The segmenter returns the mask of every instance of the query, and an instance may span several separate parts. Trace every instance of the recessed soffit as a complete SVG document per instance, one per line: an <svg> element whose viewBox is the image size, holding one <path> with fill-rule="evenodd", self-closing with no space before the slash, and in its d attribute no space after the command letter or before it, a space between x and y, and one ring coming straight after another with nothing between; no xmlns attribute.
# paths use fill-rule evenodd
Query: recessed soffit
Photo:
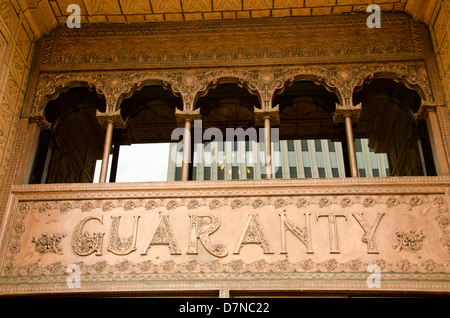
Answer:
<svg viewBox="0 0 450 318"><path fill-rule="evenodd" d="M311 16L348 14L366 12L367 6L373 2L379 5L382 12L405 11L415 16L420 6L420 13L425 2L429 3L435 1L423 0L277 0L40 0L18 0L19 6L15 10L21 10L32 28L36 38L47 34L59 24L64 24L72 11L66 12L70 3L79 5L81 12L81 24L112 23L136 23L178 21L223 20L273 17L278 18L293 16Z"/></svg>

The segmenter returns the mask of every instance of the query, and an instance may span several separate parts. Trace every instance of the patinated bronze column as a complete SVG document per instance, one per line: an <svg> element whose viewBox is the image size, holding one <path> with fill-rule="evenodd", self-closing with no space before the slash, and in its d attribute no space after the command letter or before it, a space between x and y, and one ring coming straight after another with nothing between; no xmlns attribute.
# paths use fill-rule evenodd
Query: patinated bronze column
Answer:
<svg viewBox="0 0 450 318"><path fill-rule="evenodd" d="M447 113L447 110L443 104L442 106L428 102L423 101L419 110L415 115L416 120L426 120L427 128L432 150L437 175L450 175L450 169L448 159L447 157L438 117L437 112L440 108L444 109L444 112Z"/></svg>
<svg viewBox="0 0 450 318"><path fill-rule="evenodd" d="M112 143L112 139L114 128L125 128L125 125L119 111L112 113L102 113L97 111L97 119L102 127L106 128L105 135L105 139L103 151L101 168L99 180L100 183L105 183L106 181L108 167L109 161L109 156L111 151Z"/></svg>
<svg viewBox="0 0 450 318"><path fill-rule="evenodd" d="M356 158L356 153L355 148L353 131L351 114L345 114L344 117L344 122L345 126L348 151L350 166L351 176L353 177L357 177L359 176Z"/></svg>
<svg viewBox="0 0 450 318"><path fill-rule="evenodd" d="M29 122L28 124L25 150L23 155L26 160L23 160L21 164L18 172L16 176L17 180L21 180L26 185L29 181L38 146L40 134L42 130L51 130L51 122L50 124L42 114L38 116L33 116L28 118Z"/></svg>
<svg viewBox="0 0 450 318"><path fill-rule="evenodd" d="M191 162L191 152L192 138L191 134L193 121L200 119L200 109L196 109L193 111L181 111L176 109L175 115L176 115L178 126L184 126L183 137L183 149L182 170L181 181L189 181L189 170Z"/></svg>
<svg viewBox="0 0 450 318"><path fill-rule="evenodd" d="M333 119L335 123L339 123L344 122L346 134L346 139L347 143L349 160L350 166L351 177L357 177L359 176L357 164L355 147L353 129L353 124L358 121L361 110L361 104L355 106L347 106L343 107L339 105L336 105L336 110Z"/></svg>
<svg viewBox="0 0 450 318"><path fill-rule="evenodd" d="M264 130L265 152L265 170L267 180L272 178L272 174L271 145L271 121L270 116L265 116L264 119Z"/></svg>
<svg viewBox="0 0 450 318"><path fill-rule="evenodd" d="M255 122L257 126L263 124L264 128L264 146L265 152L264 156L265 162L265 169L266 179L272 179L272 154L271 156L272 149L271 145L272 141L272 137L271 133L272 125L279 125L279 109L278 104L276 107L268 109L259 109L254 106Z"/></svg>

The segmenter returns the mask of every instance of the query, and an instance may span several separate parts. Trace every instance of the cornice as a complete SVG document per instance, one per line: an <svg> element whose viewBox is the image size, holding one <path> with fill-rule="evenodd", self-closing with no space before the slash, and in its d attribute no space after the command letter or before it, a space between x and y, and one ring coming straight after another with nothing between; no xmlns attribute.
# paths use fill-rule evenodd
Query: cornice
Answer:
<svg viewBox="0 0 450 318"><path fill-rule="evenodd" d="M25 199L39 196L40 199L59 199L72 197L85 198L120 198L133 197L140 198L155 197L159 198L178 197L235 197L255 195L259 196L300 195L334 195L357 194L384 194L395 193L399 194L436 193L445 193L450 186L450 176L439 176L437 177L403 177L351 178L307 179L240 180L210 181L195 181L120 183L88 184L55 184L33 185L13 185L11 191L14 195Z"/></svg>

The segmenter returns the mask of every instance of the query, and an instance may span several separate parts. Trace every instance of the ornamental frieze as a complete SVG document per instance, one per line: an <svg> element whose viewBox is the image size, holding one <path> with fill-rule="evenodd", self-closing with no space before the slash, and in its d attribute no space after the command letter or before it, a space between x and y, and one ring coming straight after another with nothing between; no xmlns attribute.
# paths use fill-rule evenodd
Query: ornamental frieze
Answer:
<svg viewBox="0 0 450 318"><path fill-rule="evenodd" d="M175 282L180 278L207 281L226 276L243 280L248 275L259 275L260 279L304 279L308 274L321 280L323 273L350 274L360 277L370 264L374 264L389 274L438 275L445 281L449 270L448 256L450 252L449 217L445 194L368 195L303 195L297 196L180 198L25 201L16 204L16 216L1 273L0 280L12 282L18 277L33 275L40 281L48 281L48 275L63 282L67 278L66 267L74 263L80 268L82 275L89 275L99 282L108 282L107 274L117 278L126 273L133 273L133 279L147 280L160 279L165 275Z"/></svg>
<svg viewBox="0 0 450 318"><path fill-rule="evenodd" d="M352 97L355 89L360 86L378 76L387 74L394 79L402 82L407 86L418 91L423 101L433 101L434 99L426 68L423 63L404 63L398 64L393 62L382 64L349 65L340 67L333 65L276 68L268 69L229 70L225 69L210 70L172 71L159 72L155 71L125 71L121 72L113 71L97 73L89 72L44 73L39 76L33 103L31 109L25 110L31 116L43 116L43 110L48 101L57 98L59 94L75 86L87 86L95 89L97 93L105 97L107 109L106 113L115 113L120 107L121 102L135 91L146 85L161 85L182 98L184 111L194 111L197 98L207 93L209 89L224 81L234 81L248 89L252 93L258 96L261 104L253 106L263 109L273 109L272 101L275 94L291 83L297 80L311 80L323 85L328 89L335 92L340 101L340 107L352 107Z"/></svg>
<svg viewBox="0 0 450 318"><path fill-rule="evenodd" d="M447 179L443 177L432 182L424 178L406 180L392 177L383 187L368 179L344 180L336 187L336 180L313 180L290 187L288 182L256 182L251 189L242 188L242 182L218 182L202 188L198 182L189 183L186 189L170 189L170 185L108 184L106 189L91 185L46 185L44 196L41 187L30 185L15 185L13 202L7 221L11 230L3 242L5 257L0 270L0 289L2 293L33 292L50 290L63 292L105 290L181 290L187 281L192 288L224 289L242 289L287 288L314 289L366 289L367 269L375 266L381 271L382 289L425 290L448 290L450 243L449 219L446 190ZM68 289L66 282L72 274L67 269L77 267L81 276L81 290ZM416 182L426 185L418 189ZM352 183L352 191L345 185Z"/></svg>
<svg viewBox="0 0 450 318"><path fill-rule="evenodd" d="M422 56L423 52L422 26L403 14L384 14L383 15L383 29L368 28L366 24L367 16L363 14L344 17L285 18L262 21L224 21L220 24L204 22L186 22L181 26L175 23L153 24L151 28L133 25L88 26L78 29L57 28L44 43L46 45L40 67L47 70L64 70L81 68L144 67L159 68L174 67L235 66L266 65L313 62L325 59L336 61L373 58L384 56L401 58Z"/></svg>

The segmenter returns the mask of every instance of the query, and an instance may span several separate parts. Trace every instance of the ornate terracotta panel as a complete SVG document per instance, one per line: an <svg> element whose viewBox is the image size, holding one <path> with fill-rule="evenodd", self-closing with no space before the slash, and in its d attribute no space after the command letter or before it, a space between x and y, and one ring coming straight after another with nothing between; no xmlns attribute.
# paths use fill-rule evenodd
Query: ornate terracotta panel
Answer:
<svg viewBox="0 0 450 318"><path fill-rule="evenodd" d="M117 115L122 101L144 85L154 84L169 88L184 101L181 114L198 112L195 101L216 84L228 81L244 86L259 97L261 112L274 110L273 96L291 82L297 80L315 81L336 93L339 100L336 115L354 106L352 99L355 88L377 77L392 78L419 92L423 105L414 116L423 120L432 108L430 126L443 168L449 160L450 130L435 60L426 26L415 22L405 14L383 14L383 30L367 29L365 15L327 17L248 20L175 24L86 26L79 30L69 30L62 26L40 41L30 78L9 167L6 174L0 204L0 215L3 219L0 252L0 294L93 292L97 291L220 290L225 295L230 290L302 290L400 291L449 293L449 176L413 177L205 182L21 185L30 150L31 125L51 128L44 115L45 104L70 87L89 86L105 97L107 109L105 116ZM371 274L379 274L380 286L370 283ZM70 283L78 272L80 285ZM88 10L98 11L93 1Z"/></svg>
<svg viewBox="0 0 450 318"><path fill-rule="evenodd" d="M5 252L1 268L0 293L80 292L109 291L201 290L318 290L329 291L343 289L366 291L376 288L381 291L411 291L447 292L450 287L448 272L449 240L448 177L423 178L344 179L339 180L219 182L205 182L138 184L14 186L7 233L3 248ZM72 268L78 268L81 276L79 289L70 284L73 274ZM371 285L372 268L379 268L379 286Z"/></svg>

